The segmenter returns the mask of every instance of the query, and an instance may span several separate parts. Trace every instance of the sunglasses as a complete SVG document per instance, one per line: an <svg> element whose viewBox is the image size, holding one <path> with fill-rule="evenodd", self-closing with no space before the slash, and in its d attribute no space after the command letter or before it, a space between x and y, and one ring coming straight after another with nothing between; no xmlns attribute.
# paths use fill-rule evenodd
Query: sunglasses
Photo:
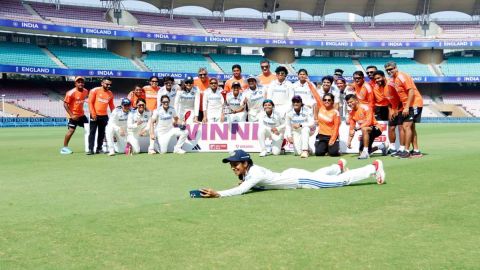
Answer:
<svg viewBox="0 0 480 270"><path fill-rule="evenodd" d="M261 66L262 69L268 69L269 68L268 64L267 66Z"/></svg>
<svg viewBox="0 0 480 270"><path fill-rule="evenodd" d="M158 83L160 81L150 81L153 83Z"/></svg>
<svg viewBox="0 0 480 270"><path fill-rule="evenodd" d="M279 72L278 75L286 75L286 73L284 72Z"/></svg>
<svg viewBox="0 0 480 270"><path fill-rule="evenodd" d="M324 102L332 102L332 99L323 99Z"/></svg>
<svg viewBox="0 0 480 270"><path fill-rule="evenodd" d="M219 83L215 81L211 81L213 82L210 82L210 84L217 84Z"/></svg>
<svg viewBox="0 0 480 270"><path fill-rule="evenodd" d="M361 77L353 77L354 80L360 80L364 78Z"/></svg>
<svg viewBox="0 0 480 270"><path fill-rule="evenodd" d="M389 68L384 70L388 71L386 72L389 72L395 69L396 68Z"/></svg>
<svg viewBox="0 0 480 270"><path fill-rule="evenodd" d="M370 74L376 73L373 71L368 71L365 73Z"/></svg>
<svg viewBox="0 0 480 270"><path fill-rule="evenodd" d="M165 104L169 104L171 102L167 101L163 101L160 103Z"/></svg>
<svg viewBox="0 0 480 270"><path fill-rule="evenodd" d="M208 74L198 74L199 77L204 77Z"/></svg>
<svg viewBox="0 0 480 270"><path fill-rule="evenodd" d="M111 87L112 84L106 84L105 82L105 86L110 87Z"/></svg>

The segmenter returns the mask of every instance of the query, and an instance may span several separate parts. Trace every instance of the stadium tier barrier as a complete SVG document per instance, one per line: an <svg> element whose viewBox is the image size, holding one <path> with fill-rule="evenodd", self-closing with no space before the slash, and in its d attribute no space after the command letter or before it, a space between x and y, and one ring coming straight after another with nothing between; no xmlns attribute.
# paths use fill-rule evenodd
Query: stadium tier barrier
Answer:
<svg viewBox="0 0 480 270"><path fill-rule="evenodd" d="M0 128L15 127L51 127L66 126L68 122L66 117L45 117L47 118L41 117L0 117Z"/></svg>

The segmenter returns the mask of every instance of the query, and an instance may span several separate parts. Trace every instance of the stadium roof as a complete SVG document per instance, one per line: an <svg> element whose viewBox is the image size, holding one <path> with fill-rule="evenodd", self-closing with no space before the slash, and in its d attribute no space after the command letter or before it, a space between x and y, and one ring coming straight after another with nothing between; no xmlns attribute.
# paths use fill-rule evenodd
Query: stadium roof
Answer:
<svg viewBox="0 0 480 270"><path fill-rule="evenodd" d="M222 11L237 8L251 8L259 11L269 13L273 11L276 5L275 11L291 10L304 12L313 16L319 16L342 12L353 13L362 16L368 16L377 15L390 12L402 12L414 15L419 15L445 11L457 11L472 15L478 15L480 10L480 0L474 0L392 0L262 0L258 1L252 0L137 0L149 3L161 9L165 9L169 10L180 7L189 6L198 6L203 7L212 11Z"/></svg>

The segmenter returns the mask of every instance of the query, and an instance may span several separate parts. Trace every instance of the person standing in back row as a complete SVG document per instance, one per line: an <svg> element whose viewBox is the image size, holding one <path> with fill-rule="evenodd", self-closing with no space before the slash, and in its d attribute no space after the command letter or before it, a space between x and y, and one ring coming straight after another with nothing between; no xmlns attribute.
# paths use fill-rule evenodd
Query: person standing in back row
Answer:
<svg viewBox="0 0 480 270"><path fill-rule="evenodd" d="M259 85L263 87L267 87L270 83L276 79L276 75L271 72L270 68L271 66L269 61L265 59L263 59L260 63L262 74L259 75L257 79L258 79Z"/></svg>
<svg viewBox="0 0 480 270"><path fill-rule="evenodd" d="M158 93L160 89L159 84L160 82L158 77L156 76L151 76L149 79L149 84L151 85L144 86L143 89L145 93L146 108L150 111L154 111L157 107L157 99Z"/></svg>
<svg viewBox="0 0 480 270"><path fill-rule="evenodd" d="M88 103L90 112L90 131L88 140L89 142L87 155L91 155L94 154L95 138L97 130L98 128L97 143L97 147L95 153L102 153L102 149L103 141L105 137L105 129L108 123L108 107L112 112L115 107L113 102L114 96L110 90L112 83L111 79L108 77L102 78L101 86L93 89L90 92Z"/></svg>
<svg viewBox="0 0 480 270"><path fill-rule="evenodd" d="M68 146L69 142L75 131L77 126L84 127L84 124L89 122L84 113L83 105L88 95L88 90L84 88L85 80L82 76L76 76L75 79L75 87L67 92L64 101L64 107L67 113L68 123L68 130L65 136L64 141L64 146L59 153L64 154L72 154L73 152Z"/></svg>

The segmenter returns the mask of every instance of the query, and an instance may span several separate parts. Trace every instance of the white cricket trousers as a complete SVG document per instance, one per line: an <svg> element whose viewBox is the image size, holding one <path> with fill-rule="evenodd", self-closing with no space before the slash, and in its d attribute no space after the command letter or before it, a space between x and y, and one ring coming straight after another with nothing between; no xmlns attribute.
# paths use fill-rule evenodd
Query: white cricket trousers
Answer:
<svg viewBox="0 0 480 270"><path fill-rule="evenodd" d="M210 123L216 122L220 122L221 115L222 113L221 108L218 110L207 110L207 122Z"/></svg>
<svg viewBox="0 0 480 270"><path fill-rule="evenodd" d="M106 130L106 136L108 148L109 153L110 152L115 152L115 145L117 149L118 154L119 153L124 153L126 144L127 137L126 130L124 136L120 136L120 127L111 125L107 125ZM114 137L117 139L115 144L114 140Z"/></svg>
<svg viewBox="0 0 480 270"><path fill-rule="evenodd" d="M142 138L149 136L149 132L147 131L145 136L141 136L137 133L135 133L129 132L127 138L127 142L131 144L133 154L139 154L141 149L139 140Z"/></svg>
<svg viewBox="0 0 480 270"><path fill-rule="evenodd" d="M303 151L307 151L309 150L309 146L310 128L308 127L303 127L298 129L292 130L293 143L294 149L294 154L296 155L300 155Z"/></svg>
<svg viewBox="0 0 480 270"><path fill-rule="evenodd" d="M328 167L322 168L314 172L310 172L302 169L288 169L281 174L292 175L298 179L298 188L307 189L311 189L328 188L345 186L368 178L376 172L374 165L367 165L357 169L353 169L342 173L339 165L335 164Z"/></svg>
<svg viewBox="0 0 480 270"><path fill-rule="evenodd" d="M226 122L230 123L239 122L245 122L246 120L246 113L244 112L238 112L240 113L236 113L226 114L225 116Z"/></svg>
<svg viewBox="0 0 480 270"><path fill-rule="evenodd" d="M156 131L156 135L157 141L160 147L160 153L167 153L169 144L171 140L178 137L177 143L176 144L173 151L181 149L185 142L187 138L188 134L187 130L181 130L178 128L171 128L169 131L165 132Z"/></svg>
<svg viewBox="0 0 480 270"><path fill-rule="evenodd" d="M271 140L271 153L274 155L279 155L281 151L281 147L283 142L284 136L284 135L283 131L279 131L279 135L277 135L271 132L271 128L267 126L260 126L259 130L258 131L258 138L260 146L260 150L261 152L266 151L266 145L265 140L268 138L272 139Z"/></svg>

